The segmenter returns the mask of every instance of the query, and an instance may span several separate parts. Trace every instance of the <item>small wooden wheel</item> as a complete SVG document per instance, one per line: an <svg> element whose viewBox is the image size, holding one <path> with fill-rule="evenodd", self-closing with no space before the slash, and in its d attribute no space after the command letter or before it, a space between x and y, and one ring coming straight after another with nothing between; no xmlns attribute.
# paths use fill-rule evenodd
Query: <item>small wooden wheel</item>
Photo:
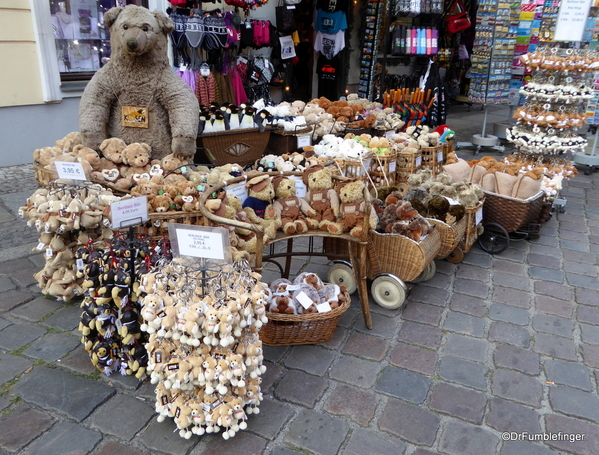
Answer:
<svg viewBox="0 0 599 455"><path fill-rule="evenodd" d="M454 248L450 253L445 259L447 261L454 264L460 263L463 260L464 254L463 250L459 247Z"/></svg>

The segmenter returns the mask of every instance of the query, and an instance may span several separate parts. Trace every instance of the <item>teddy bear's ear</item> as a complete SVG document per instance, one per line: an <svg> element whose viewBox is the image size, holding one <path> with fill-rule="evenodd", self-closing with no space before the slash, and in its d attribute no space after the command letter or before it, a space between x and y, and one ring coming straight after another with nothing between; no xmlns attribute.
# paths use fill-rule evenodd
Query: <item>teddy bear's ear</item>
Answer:
<svg viewBox="0 0 599 455"><path fill-rule="evenodd" d="M154 11L154 14L155 18L160 26L162 32L166 34L170 34L174 29L174 22L170 18L160 11Z"/></svg>
<svg viewBox="0 0 599 455"><path fill-rule="evenodd" d="M125 8L120 6L118 7L114 7L109 10L105 13L103 17L104 23L105 26L109 28L113 25L119 15L124 9Z"/></svg>

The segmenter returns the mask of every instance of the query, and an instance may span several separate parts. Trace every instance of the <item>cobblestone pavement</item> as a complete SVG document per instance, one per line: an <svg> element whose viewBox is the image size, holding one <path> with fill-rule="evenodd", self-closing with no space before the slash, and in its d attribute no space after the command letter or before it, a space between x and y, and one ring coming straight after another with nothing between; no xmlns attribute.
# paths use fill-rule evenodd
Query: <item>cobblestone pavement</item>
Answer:
<svg viewBox="0 0 599 455"><path fill-rule="evenodd" d="M474 246L459 265L436 260L437 272L431 280L413 286L403 310L386 311L372 302L374 330L366 330L355 293L351 307L342 317L332 340L317 346L265 347L266 369L262 385L264 396L260 414L249 416L248 429L226 442L218 435L180 439L170 419L158 424L153 411L153 386L127 377L98 375L80 344L77 328L80 310L77 304L66 304L40 297L32 276L44 262L40 254L0 262L0 454L94 454L291 455L295 454L348 455L381 454L406 455L534 455L567 454L594 455L599 454L599 283L597 279L599 244L599 175L578 175L562 192L567 201L566 213L554 215L542 228L539 240L512 242L506 251L493 257ZM326 275L328 265L323 258L294 262L296 266Z"/></svg>

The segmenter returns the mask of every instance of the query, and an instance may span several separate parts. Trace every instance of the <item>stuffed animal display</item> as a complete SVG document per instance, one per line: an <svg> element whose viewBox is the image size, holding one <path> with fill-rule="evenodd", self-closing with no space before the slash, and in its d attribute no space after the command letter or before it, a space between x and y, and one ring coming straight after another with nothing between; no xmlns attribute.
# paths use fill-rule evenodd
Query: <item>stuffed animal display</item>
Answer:
<svg viewBox="0 0 599 455"><path fill-rule="evenodd" d="M247 427L246 414L258 413L262 395L260 389L261 375L266 371L263 362L262 345L257 332L266 321L266 285L260 282L260 276L239 262L224 268L208 279L196 268L176 259L144 276L140 289L143 295L141 315L145 319L140 328L151 335L147 344L151 382L156 385L156 411L159 415L158 420L162 421L169 417L173 418L181 437L190 438L193 434L216 433L222 431L222 438L228 439Z"/></svg>
<svg viewBox="0 0 599 455"><path fill-rule="evenodd" d="M104 140L113 137L121 138L127 143L146 143L152 148L154 159L160 159L171 153L182 159L190 159L195 156L199 105L194 93L172 69L168 59L168 35L175 29L172 20L162 12L151 12L146 8L133 5L111 8L104 15L104 25L110 29L111 58L90 80L82 96L79 109L79 123L83 145L97 151Z"/></svg>

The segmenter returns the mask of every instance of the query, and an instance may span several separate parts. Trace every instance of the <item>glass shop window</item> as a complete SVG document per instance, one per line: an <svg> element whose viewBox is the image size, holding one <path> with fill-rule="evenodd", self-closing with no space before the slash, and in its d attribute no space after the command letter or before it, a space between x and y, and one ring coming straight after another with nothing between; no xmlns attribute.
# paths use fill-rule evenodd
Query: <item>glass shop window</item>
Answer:
<svg viewBox="0 0 599 455"><path fill-rule="evenodd" d="M123 6L131 4L148 7L148 0L50 0L51 19L57 52L58 65L62 81L89 80L97 70L101 68L110 58L109 30L103 26L103 14L114 6Z"/></svg>

